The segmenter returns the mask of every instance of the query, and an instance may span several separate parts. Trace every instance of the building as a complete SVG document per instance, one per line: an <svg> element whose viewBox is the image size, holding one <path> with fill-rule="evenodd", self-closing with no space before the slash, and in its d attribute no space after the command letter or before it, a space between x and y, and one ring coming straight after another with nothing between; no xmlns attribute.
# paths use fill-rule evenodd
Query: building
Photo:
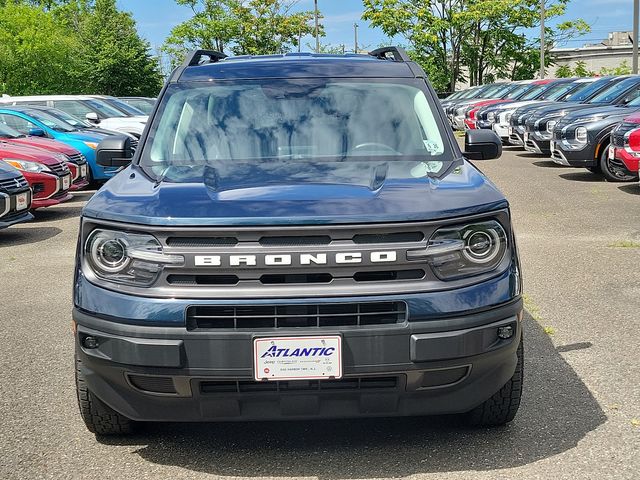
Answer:
<svg viewBox="0 0 640 480"><path fill-rule="evenodd" d="M586 69L597 73L603 68L609 69L619 67L625 60L630 67L632 63L632 32L610 32L608 38L597 44L587 44L578 48L555 48L550 51L555 65L549 69L554 72L559 67L564 65L574 68L577 62L581 61L585 63Z"/></svg>

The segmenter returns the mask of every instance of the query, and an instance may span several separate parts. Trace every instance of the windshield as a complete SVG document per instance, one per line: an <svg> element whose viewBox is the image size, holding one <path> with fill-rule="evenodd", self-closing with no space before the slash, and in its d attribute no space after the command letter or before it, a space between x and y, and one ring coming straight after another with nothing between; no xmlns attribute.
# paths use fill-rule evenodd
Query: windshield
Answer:
<svg viewBox="0 0 640 480"><path fill-rule="evenodd" d="M542 92L549 88L549 84L534 84L525 94L518 98L518 100L523 101L536 99Z"/></svg>
<svg viewBox="0 0 640 480"><path fill-rule="evenodd" d="M105 118L122 117L126 117L127 115L112 107L101 100L95 99L88 99L82 101L92 108L92 109Z"/></svg>
<svg viewBox="0 0 640 480"><path fill-rule="evenodd" d="M318 182L332 181L328 172L335 170L382 169L375 174L388 176L387 167L403 177L420 176L440 171L445 161L451 162L453 154L446 150L441 128L434 115L435 107L420 87L425 85L418 80L394 83L381 80L364 83L341 79L269 80L194 85L174 84L165 93L159 113L155 118L141 158L141 164L157 175L169 167L214 168L216 177L222 177L243 168L246 175L256 173L257 169L269 169L269 175L290 175L294 169L307 178L311 176Z"/></svg>
<svg viewBox="0 0 640 480"><path fill-rule="evenodd" d="M90 128L91 126L90 124L71 115L61 110L52 108L46 111L46 113L67 123L78 129Z"/></svg>
<svg viewBox="0 0 640 480"><path fill-rule="evenodd" d="M573 83L563 83L561 84L555 85L547 89L539 98L541 100L548 100L555 101L560 99L564 96L569 92L576 88L576 85Z"/></svg>
<svg viewBox="0 0 640 480"><path fill-rule="evenodd" d="M530 90L533 86L533 84L521 84L511 90L505 97L505 99L517 99L526 92Z"/></svg>
<svg viewBox="0 0 640 480"><path fill-rule="evenodd" d="M0 138L20 138L25 136L18 131L12 128L5 124L0 122Z"/></svg>
<svg viewBox="0 0 640 480"><path fill-rule="evenodd" d="M126 99L125 102L133 106L143 112L145 115L149 115L152 111L155 105L155 101L151 100L141 99Z"/></svg>
<svg viewBox="0 0 640 480"><path fill-rule="evenodd" d="M462 95L458 98L463 99L473 98L480 89L480 87L474 87L472 88L468 88L470 89L464 91Z"/></svg>
<svg viewBox="0 0 640 480"><path fill-rule="evenodd" d="M496 94L498 92L502 90L503 86L504 85L492 85L482 92L482 97L489 98L493 98Z"/></svg>
<svg viewBox="0 0 640 480"><path fill-rule="evenodd" d="M56 131L65 132L72 132L77 130L74 126L52 115L43 111L32 109L25 109L24 113L34 118L39 121L47 127L52 129Z"/></svg>
<svg viewBox="0 0 640 480"><path fill-rule="evenodd" d="M137 108L126 103L125 102L115 98L100 99L109 105L109 106L113 107L130 116L142 116L147 115Z"/></svg>
<svg viewBox="0 0 640 480"><path fill-rule="evenodd" d="M634 85L638 85L638 79L629 79L614 84L604 90L600 93L596 95L590 100L586 103L593 104L610 104Z"/></svg>
<svg viewBox="0 0 640 480"><path fill-rule="evenodd" d="M565 99L565 101L570 102L580 102L585 101L601 89L611 80L607 79L605 80L599 80L587 82L578 82L578 88L569 94Z"/></svg>

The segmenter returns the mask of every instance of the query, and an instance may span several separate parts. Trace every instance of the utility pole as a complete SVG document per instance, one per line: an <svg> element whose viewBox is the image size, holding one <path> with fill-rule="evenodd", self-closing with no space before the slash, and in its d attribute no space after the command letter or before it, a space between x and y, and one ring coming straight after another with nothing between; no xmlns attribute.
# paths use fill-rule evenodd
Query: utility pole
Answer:
<svg viewBox="0 0 640 480"><path fill-rule="evenodd" d="M298 53L302 52L301 51L301 45L302 31L301 27L299 30L298 39Z"/></svg>
<svg viewBox="0 0 640 480"><path fill-rule="evenodd" d="M633 19L633 49L632 70L634 74L638 74L638 44L640 13L640 0L634 0Z"/></svg>
<svg viewBox="0 0 640 480"><path fill-rule="evenodd" d="M319 21L318 0L314 0L314 7L315 27L315 31L316 49L316 53L320 53L319 32Z"/></svg>
<svg viewBox="0 0 640 480"><path fill-rule="evenodd" d="M354 23L354 53L357 54L358 52L358 24L356 23Z"/></svg>
<svg viewBox="0 0 640 480"><path fill-rule="evenodd" d="M540 71L539 75L542 80L545 76L545 0L540 0Z"/></svg>

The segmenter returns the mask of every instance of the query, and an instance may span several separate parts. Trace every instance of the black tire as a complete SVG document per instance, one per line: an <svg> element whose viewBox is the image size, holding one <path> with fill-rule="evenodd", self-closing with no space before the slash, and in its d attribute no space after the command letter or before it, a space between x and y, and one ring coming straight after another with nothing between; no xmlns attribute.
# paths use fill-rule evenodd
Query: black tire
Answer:
<svg viewBox="0 0 640 480"><path fill-rule="evenodd" d="M522 394L523 384L523 369L524 365L523 352L523 343L522 339L517 350L517 365L513 376L500 390L482 404L467 413L467 420L469 424L476 426L501 426L510 422L514 419L519 408Z"/></svg>
<svg viewBox="0 0 640 480"><path fill-rule="evenodd" d="M110 408L100 400L87 388L81 368L82 364L81 360L76 356L75 361L75 376L78 404L81 416L85 424L89 431L97 435L123 435L132 433L134 429L134 422Z"/></svg>
<svg viewBox="0 0 640 480"><path fill-rule="evenodd" d="M608 152L608 146L605 146L602 150L600 157L599 166L602 174L608 182L630 182L638 179L636 176L630 174L624 167L621 161L614 159L609 159Z"/></svg>

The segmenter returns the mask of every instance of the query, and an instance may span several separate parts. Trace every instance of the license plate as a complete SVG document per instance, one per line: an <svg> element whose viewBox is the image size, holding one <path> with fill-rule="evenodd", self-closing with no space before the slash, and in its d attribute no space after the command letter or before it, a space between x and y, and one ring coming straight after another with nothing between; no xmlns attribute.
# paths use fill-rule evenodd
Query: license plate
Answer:
<svg viewBox="0 0 640 480"><path fill-rule="evenodd" d="M24 210L28 208L28 194L29 193L26 192L19 194L16 197L16 210L19 211Z"/></svg>
<svg viewBox="0 0 640 480"><path fill-rule="evenodd" d="M82 165L80 168L80 173L81 177L86 177L87 175L87 167L86 165Z"/></svg>
<svg viewBox="0 0 640 480"><path fill-rule="evenodd" d="M611 160L615 159L615 147L613 146L609 146L608 151L608 158Z"/></svg>
<svg viewBox="0 0 640 480"><path fill-rule="evenodd" d="M555 151L555 143L554 141L550 141L550 148L551 152Z"/></svg>
<svg viewBox="0 0 640 480"><path fill-rule="evenodd" d="M273 381L280 380L297 380L326 379L333 378L338 379L342 377L342 362L341 339L340 335L329 335L325 336L275 337L254 338L254 377L256 381L267 380Z"/></svg>
<svg viewBox="0 0 640 480"><path fill-rule="evenodd" d="M71 177L68 175L62 178L62 189L65 190L69 189L70 187L71 181Z"/></svg>

